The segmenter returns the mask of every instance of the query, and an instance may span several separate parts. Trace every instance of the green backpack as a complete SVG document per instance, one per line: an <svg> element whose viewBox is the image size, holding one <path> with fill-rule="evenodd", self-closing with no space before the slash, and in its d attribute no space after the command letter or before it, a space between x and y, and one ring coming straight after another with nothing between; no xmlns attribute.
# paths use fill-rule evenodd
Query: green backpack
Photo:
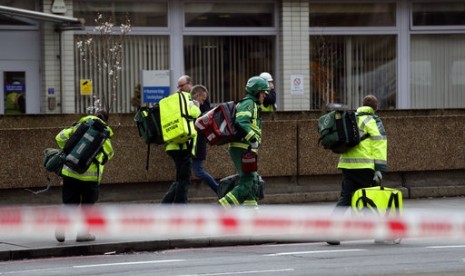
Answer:
<svg viewBox="0 0 465 276"><path fill-rule="evenodd" d="M139 136L143 138L144 142L148 145L152 143L157 144L164 144L160 123L160 111L158 103L151 107L140 107L136 113L134 120L136 122L139 132Z"/></svg>
<svg viewBox="0 0 465 276"><path fill-rule="evenodd" d="M79 173L84 173L95 160L96 155L100 152L106 139L109 138L109 133L104 123L97 119L90 119L85 122L80 123L76 130L66 142L63 149L65 156L65 165Z"/></svg>
<svg viewBox="0 0 465 276"><path fill-rule="evenodd" d="M355 146L359 144L362 140L366 139L370 135L360 135L360 133L357 122L357 115L355 111L344 111L334 110L320 117L318 123L318 131L320 135L319 142L325 149L329 149L335 153L343 153Z"/></svg>
<svg viewBox="0 0 465 276"><path fill-rule="evenodd" d="M43 164L47 171L56 173L57 175L61 175L61 171L63 167L65 160L65 155L61 149L50 148L46 148L43 153L44 153L44 157Z"/></svg>

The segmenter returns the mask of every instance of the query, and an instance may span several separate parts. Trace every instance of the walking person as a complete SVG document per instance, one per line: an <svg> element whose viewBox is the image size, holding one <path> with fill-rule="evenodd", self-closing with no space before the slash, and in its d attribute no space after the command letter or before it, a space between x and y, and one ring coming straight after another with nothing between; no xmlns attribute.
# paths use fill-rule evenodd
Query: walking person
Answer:
<svg viewBox="0 0 465 276"><path fill-rule="evenodd" d="M197 134L197 141L196 145L195 154L192 160L192 164L194 175L198 178L203 182L204 182L217 194L218 187L219 185L216 181L204 168L204 161L206 160L207 152L207 139L203 133L200 130ZM191 92L192 98L198 102L199 102L201 114L202 115L209 111L211 108L208 98L208 91L206 87L202 85L196 85L192 87Z"/></svg>
<svg viewBox="0 0 465 276"><path fill-rule="evenodd" d="M103 126L106 136L103 145L86 171L80 173L65 164L60 172L63 180L62 197L63 204L70 206L74 205L79 206L91 206L96 203L99 197L99 190L104 170L104 166L108 160L113 159L114 153L110 138L113 136L113 131L107 124L109 116L105 110L102 109L97 111L95 115L86 116L77 121L73 126L63 129L55 138L60 148L67 148L67 142L74 138L73 136L80 125L91 120L98 121L99 125ZM94 241L96 237L87 231L77 234L76 242ZM65 242L65 232L61 229L56 229L55 236L58 242Z"/></svg>
<svg viewBox="0 0 465 276"><path fill-rule="evenodd" d="M383 175L387 170L387 136L382 121L375 113L378 109L378 100L374 95L369 95L363 98L362 106L357 109L356 113L358 126L361 134L363 129L363 136L369 136L357 145L346 152L341 154L337 168L342 170L343 177L340 197L336 205L337 208L346 208L350 206L353 193L359 189L379 185L382 179ZM326 241L331 245L339 245L340 241Z"/></svg>
<svg viewBox="0 0 465 276"><path fill-rule="evenodd" d="M258 207L257 199L258 181L258 176L257 172L244 172L242 168L242 155L250 150L256 153L261 143L261 130L260 107L264 100L265 96L270 90L268 83L263 77L255 76L249 79L245 87L246 95L237 105L236 117L235 120L236 124L243 136L230 143L228 150L237 172L239 176L238 185L236 186L222 198L218 201L223 207L228 208L242 204L246 206Z"/></svg>
<svg viewBox="0 0 465 276"><path fill-rule="evenodd" d="M167 143L165 150L168 155L173 159L176 169L176 180L171 185L168 191L164 196L160 202L164 204L175 203L188 203L188 189L191 183L192 157L195 153L195 148L196 138L192 138L183 144L173 143ZM195 118L199 117L200 113L199 104L197 101L192 99L190 92L192 88L192 82L191 77L187 75L183 75L178 79L177 86L178 89L176 93L182 93L184 97L190 100L188 106L188 110L190 117Z"/></svg>
<svg viewBox="0 0 465 276"><path fill-rule="evenodd" d="M264 112L273 112L277 110L276 97L276 95L273 78L271 74L267 72L260 73L260 77L264 78L268 83L270 87L270 89L269 93L265 95L265 99L261 105L261 110Z"/></svg>

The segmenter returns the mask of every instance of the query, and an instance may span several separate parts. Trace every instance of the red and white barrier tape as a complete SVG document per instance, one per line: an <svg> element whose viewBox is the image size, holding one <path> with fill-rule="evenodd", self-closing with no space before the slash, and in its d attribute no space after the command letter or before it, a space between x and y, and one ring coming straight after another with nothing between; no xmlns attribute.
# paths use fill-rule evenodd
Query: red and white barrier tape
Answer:
<svg viewBox="0 0 465 276"><path fill-rule="evenodd" d="M373 215L357 215L333 212L333 208L306 206L260 206L259 210L243 208L235 208L227 210L217 206L191 205L176 206L132 205L100 205L89 208L42 207L0 207L0 237L41 237L54 232L57 228L77 232L89 229L93 233L113 237L149 237L153 239L162 238L209 237L221 237L230 236L260 239L274 237L281 239L366 239L370 238L381 239L433 237L465 238L465 214L455 211L407 210L399 217L381 217Z"/></svg>

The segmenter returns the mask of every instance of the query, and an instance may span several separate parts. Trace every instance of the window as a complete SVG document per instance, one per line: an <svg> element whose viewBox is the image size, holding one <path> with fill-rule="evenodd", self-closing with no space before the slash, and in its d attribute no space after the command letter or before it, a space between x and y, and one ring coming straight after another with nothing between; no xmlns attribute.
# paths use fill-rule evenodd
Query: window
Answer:
<svg viewBox="0 0 465 276"><path fill-rule="evenodd" d="M116 96L116 100L110 112L128 113L132 111L131 99L134 95L135 88L140 82L141 78L140 76L141 70L170 70L169 57L170 53L168 36L127 36L124 45L124 54L122 62L122 67L121 76L118 81ZM93 90L95 98L102 100L106 105L110 99L115 98L111 94L110 82L108 74L99 72L94 63L96 60L83 61L79 54L79 50L75 49L76 92L76 112L81 113L87 113L87 108L93 105L93 98L89 96L83 96L79 95L80 87L79 79L91 79L93 83ZM104 43L95 43L93 49L94 53L100 53L103 51ZM76 42L87 38L87 36L78 36L74 37Z"/></svg>
<svg viewBox="0 0 465 276"><path fill-rule="evenodd" d="M413 26L450 26L454 25L465 26L465 3L453 3L441 2L439 3L413 3L412 9L413 11L412 22Z"/></svg>
<svg viewBox="0 0 465 276"><path fill-rule="evenodd" d="M309 22L311 27L361 27L384 26L396 26L396 7L394 3L343 3L309 3L310 18Z"/></svg>
<svg viewBox="0 0 465 276"><path fill-rule="evenodd" d="M365 95L372 94L378 98L380 109L396 108L396 92L397 88L396 73L396 36L392 35L337 36L317 36L310 36L310 49L311 53L310 72L311 105L312 109L319 109L326 104L334 102L344 104L351 108L357 108Z"/></svg>
<svg viewBox="0 0 465 276"><path fill-rule="evenodd" d="M185 23L186 27L270 27L274 26L274 3L254 3L248 2L241 4L237 3L209 3L195 2L193 3L186 3L184 7L185 9Z"/></svg>
<svg viewBox="0 0 465 276"><path fill-rule="evenodd" d="M168 27L168 7L166 1L137 1L115 0L80 0L78 1L73 1L74 16L78 18L84 18L86 26L94 26L97 13L103 14L107 17L111 16L115 25L119 26L121 23L125 23L126 15L130 18L132 26L143 27Z"/></svg>
<svg viewBox="0 0 465 276"><path fill-rule="evenodd" d="M439 35L411 35L411 80L410 84L412 108L461 108L465 107L465 50L465 35L461 34Z"/></svg>
<svg viewBox="0 0 465 276"><path fill-rule="evenodd" d="M185 66L186 74L192 76L195 82L205 84L210 92L210 102L216 103L234 100L238 100L244 97L245 93L245 85L249 77L260 74L261 72L266 71L273 74L274 48L274 36L186 36L184 39L184 48Z"/></svg>

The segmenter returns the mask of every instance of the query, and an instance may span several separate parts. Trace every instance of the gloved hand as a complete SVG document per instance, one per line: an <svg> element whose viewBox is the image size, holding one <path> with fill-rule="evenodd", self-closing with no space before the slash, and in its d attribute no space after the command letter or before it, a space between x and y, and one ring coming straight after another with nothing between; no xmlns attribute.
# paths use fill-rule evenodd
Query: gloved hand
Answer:
<svg viewBox="0 0 465 276"><path fill-rule="evenodd" d="M189 102L189 107L194 106L192 105L196 105L198 108L200 105L200 103L198 101L194 100L193 100Z"/></svg>
<svg viewBox="0 0 465 276"><path fill-rule="evenodd" d="M379 185L381 182L383 176L382 175L381 171L375 171L373 180L374 180L377 185Z"/></svg>
<svg viewBox="0 0 465 276"><path fill-rule="evenodd" d="M253 149L258 149L260 145L261 144L257 141L256 141L254 143L253 141L250 145L252 150Z"/></svg>

